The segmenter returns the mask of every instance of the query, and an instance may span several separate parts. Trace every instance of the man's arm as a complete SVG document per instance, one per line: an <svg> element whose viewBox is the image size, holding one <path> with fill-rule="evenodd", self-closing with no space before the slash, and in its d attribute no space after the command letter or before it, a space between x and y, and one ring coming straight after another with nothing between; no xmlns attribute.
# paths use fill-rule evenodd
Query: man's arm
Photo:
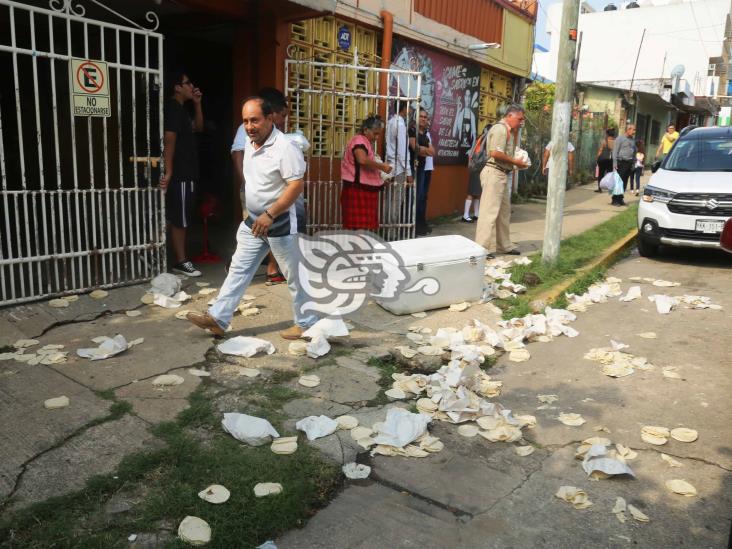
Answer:
<svg viewBox="0 0 732 549"><path fill-rule="evenodd" d="M569 152L568 153L568 174L570 178L571 176L572 178L574 169L573 168L574 166L575 152L573 151Z"/></svg>
<svg viewBox="0 0 732 549"><path fill-rule="evenodd" d="M240 189L244 183L243 164L244 154L244 150L233 150L231 153L232 163L233 161L235 183L238 189Z"/></svg>
<svg viewBox="0 0 732 549"><path fill-rule="evenodd" d="M619 137L615 139L613 150L612 158L613 164L613 170L617 171L617 161L618 161L617 157L620 147L620 145L622 141L622 137Z"/></svg>
<svg viewBox="0 0 732 549"><path fill-rule="evenodd" d="M160 187L163 191L167 190L169 184L173 173L174 165L174 158L177 136L176 132L170 131L165 131L164 136L163 147L164 169L165 171L160 181Z"/></svg>
<svg viewBox="0 0 732 549"><path fill-rule="evenodd" d="M194 114L194 118L192 126L194 132L202 132L204 127L204 122L201 103L202 97L202 93L199 88L195 88L193 92L193 100L195 113Z"/></svg>
<svg viewBox="0 0 732 549"><path fill-rule="evenodd" d="M512 164L520 169L525 168L527 165L523 162L509 156L503 152L495 150L489 151L490 157L503 162Z"/></svg>
<svg viewBox="0 0 732 549"><path fill-rule="evenodd" d="M547 174L547 164L549 159L550 153L550 152L549 148L545 148L543 153L542 156L542 174L545 175Z"/></svg>
<svg viewBox="0 0 732 549"><path fill-rule="evenodd" d="M656 156L660 155L662 151L663 147L663 140L664 138L662 137L656 152Z"/></svg>

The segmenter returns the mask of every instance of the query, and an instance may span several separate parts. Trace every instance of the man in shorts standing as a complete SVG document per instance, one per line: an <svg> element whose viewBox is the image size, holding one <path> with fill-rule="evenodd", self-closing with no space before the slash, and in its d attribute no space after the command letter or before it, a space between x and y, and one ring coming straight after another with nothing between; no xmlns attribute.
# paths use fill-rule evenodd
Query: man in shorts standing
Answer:
<svg viewBox="0 0 732 549"><path fill-rule="evenodd" d="M164 173L160 182L160 187L165 193L166 215L170 228L172 245L176 263L173 267L172 271L191 277L202 276L186 255L186 232L191 223L191 217L194 201L195 182L198 178L198 156L194 132L201 132L203 128L203 116L201 104L202 93L184 72L178 72L169 77L169 83L172 87L172 96L166 106L164 117ZM190 100L194 107L194 117L192 121L184 105Z"/></svg>

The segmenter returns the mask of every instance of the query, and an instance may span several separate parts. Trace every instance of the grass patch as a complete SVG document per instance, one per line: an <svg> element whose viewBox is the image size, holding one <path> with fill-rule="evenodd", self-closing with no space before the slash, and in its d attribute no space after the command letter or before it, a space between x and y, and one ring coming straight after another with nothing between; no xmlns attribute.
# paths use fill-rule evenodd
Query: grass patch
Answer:
<svg viewBox="0 0 732 549"><path fill-rule="evenodd" d="M629 233L636 226L637 204L633 204L609 220L582 233L568 238L562 241L558 259L554 264L548 265L541 262L541 253L532 254L532 265L516 265L509 270L513 282L521 283L526 273L533 273L539 277L540 283L528 289L527 294L507 300L497 300L495 304L504 310L503 319L520 317L530 313L529 302L537 295L573 275L580 269L601 255L606 249ZM599 275L593 271L582 279L586 285L581 291L570 289L570 293L582 293L593 282L587 283L592 273L599 281Z"/></svg>
<svg viewBox="0 0 732 549"><path fill-rule="evenodd" d="M111 548L128 546L127 538L131 533L156 532L164 528L170 532L170 540L159 545L166 547L186 547L176 536L177 525L187 514L201 517L211 525L213 534L209 548L253 547L289 529L300 526L318 508L326 504L340 484L340 468L323 460L317 451L302 443L295 454L288 456L273 455L268 445L255 448L244 445L218 428L219 416L212 407L211 398L202 385L189 397L190 407L179 415L176 421L156 426L153 431L165 444L164 448L135 454L125 458L113 475L98 476L89 480L83 490L69 495L50 499L12 514L7 512L0 522L0 548ZM245 389L254 396L244 412L274 420L281 418L281 405L300 394L290 389L264 380ZM232 493L231 499L224 505L211 505L198 498L197 493L214 482L226 486ZM136 495L142 501L127 512L108 516L102 508L114 494ZM265 498L254 498L253 487L257 482L281 482L284 488L282 495ZM204 444L186 430L188 426L214 427L211 439ZM127 410L128 402L115 402L112 409L119 413Z"/></svg>

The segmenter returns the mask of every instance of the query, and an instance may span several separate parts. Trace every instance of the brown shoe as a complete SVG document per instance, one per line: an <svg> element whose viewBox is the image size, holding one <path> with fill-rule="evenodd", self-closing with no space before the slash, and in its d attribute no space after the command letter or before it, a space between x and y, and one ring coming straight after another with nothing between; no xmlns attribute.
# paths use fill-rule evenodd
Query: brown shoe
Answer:
<svg viewBox="0 0 732 549"><path fill-rule="evenodd" d="M300 339L305 331L306 330L296 325L295 325L283 331L279 334L283 339L290 340L296 340Z"/></svg>
<svg viewBox="0 0 732 549"><path fill-rule="evenodd" d="M186 316L187 320L200 328L207 330L218 336L222 336L225 334L225 330L207 313L203 313L189 312Z"/></svg>

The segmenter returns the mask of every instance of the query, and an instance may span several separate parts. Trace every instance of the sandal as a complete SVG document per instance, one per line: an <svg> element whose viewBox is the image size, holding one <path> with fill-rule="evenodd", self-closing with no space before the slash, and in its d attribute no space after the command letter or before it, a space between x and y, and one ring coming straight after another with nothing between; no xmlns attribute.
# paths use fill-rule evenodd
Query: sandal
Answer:
<svg viewBox="0 0 732 549"><path fill-rule="evenodd" d="M283 274L279 271L275 272L277 273L271 274L267 273L266 277L267 279L265 283L268 286L280 284L286 282L286 279Z"/></svg>

